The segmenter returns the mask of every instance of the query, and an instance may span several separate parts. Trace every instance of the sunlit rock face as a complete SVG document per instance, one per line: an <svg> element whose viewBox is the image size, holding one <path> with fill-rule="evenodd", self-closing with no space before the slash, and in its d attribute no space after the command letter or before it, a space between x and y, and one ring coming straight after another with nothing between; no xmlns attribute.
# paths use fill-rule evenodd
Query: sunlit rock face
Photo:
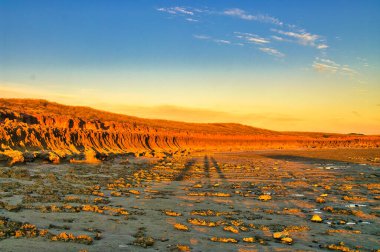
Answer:
<svg viewBox="0 0 380 252"><path fill-rule="evenodd" d="M11 164L29 161L39 158L55 163L63 159L68 159L75 157L95 163L97 159L103 159L111 155L128 153L139 155L160 157L164 154L185 154L191 150L203 149L224 150L244 150L270 148L276 149L309 148L367 147L380 147L380 136L344 135L335 134L280 132L273 131L236 124L201 124L159 120L144 119L105 112L83 107L66 106L41 100L11 99L0 99L0 160L7 161Z"/></svg>

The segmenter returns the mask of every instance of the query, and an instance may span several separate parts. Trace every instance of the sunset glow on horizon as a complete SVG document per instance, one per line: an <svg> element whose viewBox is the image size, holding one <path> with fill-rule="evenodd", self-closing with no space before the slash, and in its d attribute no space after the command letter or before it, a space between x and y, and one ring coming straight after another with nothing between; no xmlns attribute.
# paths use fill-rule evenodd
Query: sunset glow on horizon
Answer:
<svg viewBox="0 0 380 252"><path fill-rule="evenodd" d="M94 108L133 116L193 122L232 122L281 131L314 131L323 132L380 134L380 15L380 1L368 1L189 1L16 1L0 1L0 98L38 98L70 105L90 106Z"/></svg>

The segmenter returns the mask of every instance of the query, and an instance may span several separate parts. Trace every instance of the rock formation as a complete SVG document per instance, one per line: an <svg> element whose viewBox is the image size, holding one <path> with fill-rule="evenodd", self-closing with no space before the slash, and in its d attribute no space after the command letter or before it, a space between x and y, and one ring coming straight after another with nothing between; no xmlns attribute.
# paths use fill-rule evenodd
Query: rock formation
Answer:
<svg viewBox="0 0 380 252"><path fill-rule="evenodd" d="M19 162L32 161L37 158L54 162L75 157L92 160L105 158L111 155L128 154L155 156L162 156L163 154L186 153L191 150L244 150L270 148L373 148L380 148L380 136L349 135L337 134L282 132L278 132L236 124L217 123L205 124L189 123L161 120L144 119L101 111L85 107L66 106L43 100L19 99L0 99L0 161L6 161L11 164Z"/></svg>

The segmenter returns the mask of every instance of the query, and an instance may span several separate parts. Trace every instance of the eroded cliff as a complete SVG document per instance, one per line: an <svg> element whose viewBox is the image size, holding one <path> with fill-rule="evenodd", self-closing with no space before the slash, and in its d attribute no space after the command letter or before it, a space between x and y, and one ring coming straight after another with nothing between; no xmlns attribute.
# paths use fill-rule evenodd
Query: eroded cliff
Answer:
<svg viewBox="0 0 380 252"><path fill-rule="evenodd" d="M85 107L67 106L41 100L19 99L0 99L0 160L7 161L11 164L17 162L32 161L36 159L42 159L57 162L64 159L79 158L84 157L88 160L95 160L104 158L111 155L131 153L137 155L160 156L167 154L178 154L200 149L235 150L244 150L266 148L336 148L340 147L357 148L376 148L380 146L380 136L339 135L335 134L278 132L236 124L201 124L145 119L105 112Z"/></svg>

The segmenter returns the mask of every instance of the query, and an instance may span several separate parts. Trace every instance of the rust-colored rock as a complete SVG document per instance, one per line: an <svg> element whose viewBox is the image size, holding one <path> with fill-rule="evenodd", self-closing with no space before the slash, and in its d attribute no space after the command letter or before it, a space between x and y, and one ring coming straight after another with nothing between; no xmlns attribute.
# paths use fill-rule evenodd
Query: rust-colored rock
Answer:
<svg viewBox="0 0 380 252"><path fill-rule="evenodd" d="M162 157L167 154L174 155L186 155L189 150L199 149L226 150L256 149L271 148L332 148L336 147L353 148L367 148L380 146L380 136L351 135L335 134L284 132L278 132L236 124L222 124L218 123L206 124L187 123L171 121L143 119L135 117L110 113L83 107L66 106L42 100L20 99L0 99L0 161L6 161L11 165L22 162L31 162L35 157L55 164L64 158L73 162L82 162L97 163L111 155L118 154L132 154L153 157Z"/></svg>

